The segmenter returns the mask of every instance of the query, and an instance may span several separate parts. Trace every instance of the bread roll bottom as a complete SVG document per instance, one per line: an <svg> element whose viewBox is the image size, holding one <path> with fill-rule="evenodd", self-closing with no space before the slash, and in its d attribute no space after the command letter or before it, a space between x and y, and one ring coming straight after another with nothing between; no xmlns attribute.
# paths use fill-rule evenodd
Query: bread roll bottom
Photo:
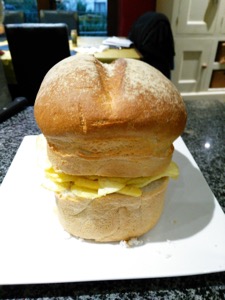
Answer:
<svg viewBox="0 0 225 300"><path fill-rule="evenodd" d="M92 240L99 242L109 242L127 240L138 237L144 234L154 227L158 221L162 213L164 205L164 200L167 187L169 181L168 177L164 177L151 183L147 186L143 188L143 194L139 197L134 197L117 194L112 194L99 198L93 200L69 196L66 192L56 193L56 201L58 209L58 214L60 222L65 230L72 235L80 238Z"/></svg>

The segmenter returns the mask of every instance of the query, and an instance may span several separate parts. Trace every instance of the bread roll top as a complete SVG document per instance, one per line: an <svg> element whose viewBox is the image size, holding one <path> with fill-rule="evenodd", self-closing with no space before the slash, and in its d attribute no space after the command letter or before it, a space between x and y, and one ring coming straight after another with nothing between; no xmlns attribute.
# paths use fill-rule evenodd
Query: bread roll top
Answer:
<svg viewBox="0 0 225 300"><path fill-rule="evenodd" d="M168 79L158 71L149 65L141 61L130 59L119 59L110 64L104 64L98 61L94 56L78 54L65 59L54 66L46 75L42 83L35 102L34 112L37 123L48 142L49 150L54 158L58 155L70 155L70 163L74 156L84 159L97 159L120 156L126 157L145 157L149 156L160 157L167 157L167 166L173 151L172 142L183 132L186 122L186 112L184 103L178 91ZM71 171L75 174L77 170Z"/></svg>
<svg viewBox="0 0 225 300"><path fill-rule="evenodd" d="M125 130L127 135L156 134L163 137L170 136L174 139L183 131L186 120L186 116L184 104L179 93L169 80L158 71L146 63L137 60L127 59L119 59L110 64L102 64L93 56L79 54L65 59L57 64L48 72L43 81L36 99L35 106L35 116L38 124L43 133L48 136L61 135L70 134L68 135L97 136L101 135L114 136L119 136L123 135Z"/></svg>

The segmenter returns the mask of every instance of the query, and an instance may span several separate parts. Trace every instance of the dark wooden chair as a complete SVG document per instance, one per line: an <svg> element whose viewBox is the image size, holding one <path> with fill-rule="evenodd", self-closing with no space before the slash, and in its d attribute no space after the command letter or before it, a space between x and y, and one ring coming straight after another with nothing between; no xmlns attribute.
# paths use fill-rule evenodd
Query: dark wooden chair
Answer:
<svg viewBox="0 0 225 300"><path fill-rule="evenodd" d="M133 24L129 34L129 39L134 42L135 47L139 50L143 57L143 61L151 65L163 73L167 77L170 79L171 75L171 70L174 69L174 56L175 56L173 35L168 18L164 14L156 12L151 11L147 12L138 18Z"/></svg>
<svg viewBox="0 0 225 300"><path fill-rule="evenodd" d="M69 36L71 31L71 30L76 29L79 36L79 21L77 12L73 11L52 10L40 10L40 22L43 23L64 23L68 26L68 30Z"/></svg>
<svg viewBox="0 0 225 300"><path fill-rule="evenodd" d="M28 23L24 23L22 24L5 24L5 30L12 59L13 66L20 94L24 96L28 99L30 105L33 105L41 83L45 75L51 67L66 57L70 56L70 53L68 37L68 29L66 24L50 24Z"/></svg>
<svg viewBox="0 0 225 300"><path fill-rule="evenodd" d="M25 21L25 16L23 11L15 11L5 10L4 13L4 19L3 23L4 25L7 24L11 24L24 23Z"/></svg>
<svg viewBox="0 0 225 300"><path fill-rule="evenodd" d="M0 59L0 107L0 123L4 121L23 109L27 106L28 102L26 98L24 97L20 97L16 98L13 100L9 90L8 86L3 67L2 62Z"/></svg>

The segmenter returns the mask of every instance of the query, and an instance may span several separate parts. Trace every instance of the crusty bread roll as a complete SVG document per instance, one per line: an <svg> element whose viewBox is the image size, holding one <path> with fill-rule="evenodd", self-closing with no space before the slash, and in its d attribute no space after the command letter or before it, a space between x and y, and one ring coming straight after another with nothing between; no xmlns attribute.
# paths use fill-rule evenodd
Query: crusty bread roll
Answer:
<svg viewBox="0 0 225 300"><path fill-rule="evenodd" d="M184 104L179 93L169 80L158 71L146 63L137 60L127 59L119 59L111 64L103 64L90 55L77 55L65 59L54 66L45 77L36 98L34 111L36 120L48 143L48 152L49 158L54 167L60 169L67 174L132 177L157 175L167 168L172 158L173 148L172 142L178 137L183 130L186 122L186 113Z"/></svg>
<svg viewBox="0 0 225 300"><path fill-rule="evenodd" d="M90 176L131 178L157 176L166 170L171 162L173 151L173 141L183 132L186 122L186 113L185 106L179 93L172 83L158 71L146 63L137 60L127 59L119 59L110 64L104 64L98 61L94 56L78 54L58 63L48 72L42 83L35 102L34 111L36 121L47 141L47 149L48 157L54 169L67 174L83 176ZM75 236L102 242L126 240L144 234L156 224L162 212L168 177L163 177L142 188L142 195L137 197L123 195L116 192L99 198L91 199L80 198L65 190L56 192L59 218L65 230Z"/></svg>
<svg viewBox="0 0 225 300"><path fill-rule="evenodd" d="M100 242L107 242L127 240L138 237L147 232L155 226L159 219L163 210L165 194L168 183L168 177L163 178L153 182L144 188L143 189L143 193L141 197L134 197L116 194L111 194L94 200L75 197L72 198L65 193L56 193L59 219L64 229L72 235L86 239L90 239Z"/></svg>

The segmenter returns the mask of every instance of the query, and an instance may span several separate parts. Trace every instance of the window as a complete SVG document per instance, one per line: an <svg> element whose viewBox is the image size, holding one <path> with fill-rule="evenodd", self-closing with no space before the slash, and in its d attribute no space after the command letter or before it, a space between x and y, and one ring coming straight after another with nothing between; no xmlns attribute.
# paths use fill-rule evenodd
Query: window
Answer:
<svg viewBox="0 0 225 300"><path fill-rule="evenodd" d="M106 7L106 2L95 2L94 7L94 11L97 13L101 14L105 14L107 10Z"/></svg>
<svg viewBox="0 0 225 300"><path fill-rule="evenodd" d="M38 16L37 1L35 0L4 0L5 6L5 10L22 11L24 12L25 18L25 22L34 22L34 23L39 21Z"/></svg>
<svg viewBox="0 0 225 300"><path fill-rule="evenodd" d="M58 10L64 10L77 11L79 18L79 29L80 35L96 35L107 36L107 0L46 0L43 2L36 0L5 0L5 10L16 10L23 11L25 16L25 22L39 22L38 7L40 8L40 3L44 3L46 6L40 9L46 9L55 8Z"/></svg>
<svg viewBox="0 0 225 300"><path fill-rule="evenodd" d="M70 10L75 10L78 12L79 20L79 31L80 35L96 35L107 36L107 0L76 0L78 1L72 0L62 0L57 2L57 9Z"/></svg>

